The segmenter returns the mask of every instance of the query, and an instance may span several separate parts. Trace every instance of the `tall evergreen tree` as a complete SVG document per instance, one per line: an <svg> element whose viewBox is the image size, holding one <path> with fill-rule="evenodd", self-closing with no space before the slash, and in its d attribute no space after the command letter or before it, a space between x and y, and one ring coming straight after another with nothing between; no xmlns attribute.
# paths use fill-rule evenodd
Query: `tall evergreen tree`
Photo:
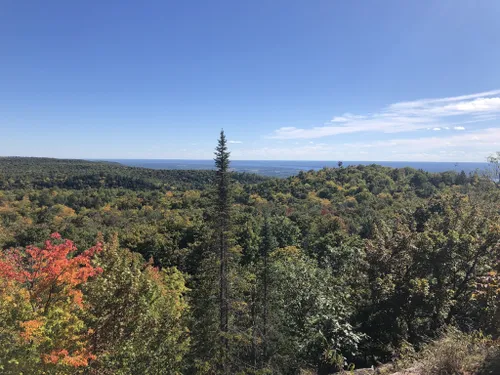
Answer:
<svg viewBox="0 0 500 375"><path fill-rule="evenodd" d="M217 244L219 255L220 268L219 275L219 304L220 322L219 327L221 339L221 369L223 373L228 373L227 357L229 352L228 332L229 330L229 296L228 273L228 236L230 220L230 208L231 202L230 193L229 158L230 154L227 147L227 141L223 130L221 130L220 137L216 148L214 161L217 169L216 178L216 186L217 192L215 200L216 219L215 217Z"/></svg>

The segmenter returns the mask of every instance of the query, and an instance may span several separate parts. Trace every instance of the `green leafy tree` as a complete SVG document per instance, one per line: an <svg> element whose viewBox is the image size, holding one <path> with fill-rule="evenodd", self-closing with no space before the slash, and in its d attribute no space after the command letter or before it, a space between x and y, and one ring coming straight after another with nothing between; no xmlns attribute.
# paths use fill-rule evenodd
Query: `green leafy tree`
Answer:
<svg viewBox="0 0 500 375"><path fill-rule="evenodd" d="M269 255L274 251L277 246L277 243L272 231L269 217L266 217L264 223L262 234L262 239L261 252L263 261L262 268L261 284L262 286L262 359L263 368L267 366L269 358L269 339L268 335L269 327L269 286L270 282L269 259Z"/></svg>
<svg viewBox="0 0 500 375"><path fill-rule="evenodd" d="M160 270L145 262L140 254L135 254L119 247L116 235L97 257L96 264L103 269L103 273L85 286L86 299L91 306L88 312L87 323L91 330L90 340L92 349L96 353L96 358L85 371L86 374L178 374L182 373L182 361L189 347L189 338L186 324L187 304L184 296L187 291L183 275L174 268Z"/></svg>
<svg viewBox="0 0 500 375"><path fill-rule="evenodd" d="M345 367L346 356L351 356L356 352L358 343L363 337L356 332L349 322L351 312L347 293L336 283L329 270L318 267L317 263L306 256L298 249L294 247L275 250L271 255L270 276L271 280L269 316L269 351L268 367L272 373L281 374L295 373L301 369L309 369L321 374L328 374Z"/></svg>
<svg viewBox="0 0 500 375"><path fill-rule="evenodd" d="M369 295L366 308L360 317L364 330L371 337L377 337L379 345L367 350L374 356L378 355L384 360L398 349L405 340L419 347L428 337L433 337L445 325L453 324L465 329L473 327L479 328L475 313L473 298L476 288L476 276L491 270L492 260L498 257L500 234L498 230L498 214L488 206L473 201L466 195L454 194L434 198L414 213L397 216L391 226L380 224L374 239L367 242L367 258L369 266L367 270Z"/></svg>

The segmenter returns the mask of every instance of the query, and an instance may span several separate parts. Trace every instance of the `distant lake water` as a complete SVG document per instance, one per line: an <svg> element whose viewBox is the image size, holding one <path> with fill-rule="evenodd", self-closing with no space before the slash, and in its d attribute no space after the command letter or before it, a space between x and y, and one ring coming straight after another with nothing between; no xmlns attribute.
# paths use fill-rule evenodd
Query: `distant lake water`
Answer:
<svg viewBox="0 0 500 375"><path fill-rule="evenodd" d="M254 173L267 176L284 177L295 175L300 171L319 170L325 167L337 167L337 161L290 161L268 160L263 161L255 160L232 160L231 167L234 171L243 172ZM472 162L401 162L367 161L343 161L343 166L356 165L365 165L376 164L388 167L399 168L409 167L430 172L459 171L464 170L467 174L478 170L483 171L486 167L488 163ZM105 159L108 161L117 162L128 166L149 168L156 169L184 169L197 170L214 169L214 164L213 160L193 160L171 159Z"/></svg>

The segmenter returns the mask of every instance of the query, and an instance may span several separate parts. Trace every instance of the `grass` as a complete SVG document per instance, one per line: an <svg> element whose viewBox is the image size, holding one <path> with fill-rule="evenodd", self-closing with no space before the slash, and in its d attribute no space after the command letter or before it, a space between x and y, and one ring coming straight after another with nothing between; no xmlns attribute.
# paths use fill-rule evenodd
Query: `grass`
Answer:
<svg viewBox="0 0 500 375"><path fill-rule="evenodd" d="M407 369L396 372L391 372L395 375L411 374L425 375L500 375L500 348L499 343L488 338L479 333L464 333L454 329L449 329L437 340L430 343L420 352L401 359L395 363L394 369ZM407 371L411 368L410 372Z"/></svg>
<svg viewBox="0 0 500 375"><path fill-rule="evenodd" d="M345 375L500 375L500 342L492 340L479 333L464 333L454 329L448 329L440 338L428 344L418 353L413 350L409 344L404 346L399 359L393 363L384 365L374 370L368 369L362 369L350 371L346 370L339 372ZM306 375L311 375L316 373L314 371L300 373Z"/></svg>

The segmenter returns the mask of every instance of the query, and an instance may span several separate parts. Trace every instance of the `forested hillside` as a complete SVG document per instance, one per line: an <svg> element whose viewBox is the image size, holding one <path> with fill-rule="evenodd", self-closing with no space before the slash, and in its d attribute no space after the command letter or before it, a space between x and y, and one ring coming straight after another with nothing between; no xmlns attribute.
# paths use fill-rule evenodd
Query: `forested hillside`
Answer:
<svg viewBox="0 0 500 375"><path fill-rule="evenodd" d="M406 352L417 353L452 328L461 334L478 336L492 348L500 331L500 263L500 190L495 182L476 174L448 172L433 174L411 168L393 169L374 165L331 168L301 173L287 179L265 178L254 175L231 173L225 139L222 133L217 150L215 171L152 170L126 167L112 163L36 158L0 158L0 299L0 373L11 374L299 374L330 374L344 369L375 366L402 358Z"/></svg>

